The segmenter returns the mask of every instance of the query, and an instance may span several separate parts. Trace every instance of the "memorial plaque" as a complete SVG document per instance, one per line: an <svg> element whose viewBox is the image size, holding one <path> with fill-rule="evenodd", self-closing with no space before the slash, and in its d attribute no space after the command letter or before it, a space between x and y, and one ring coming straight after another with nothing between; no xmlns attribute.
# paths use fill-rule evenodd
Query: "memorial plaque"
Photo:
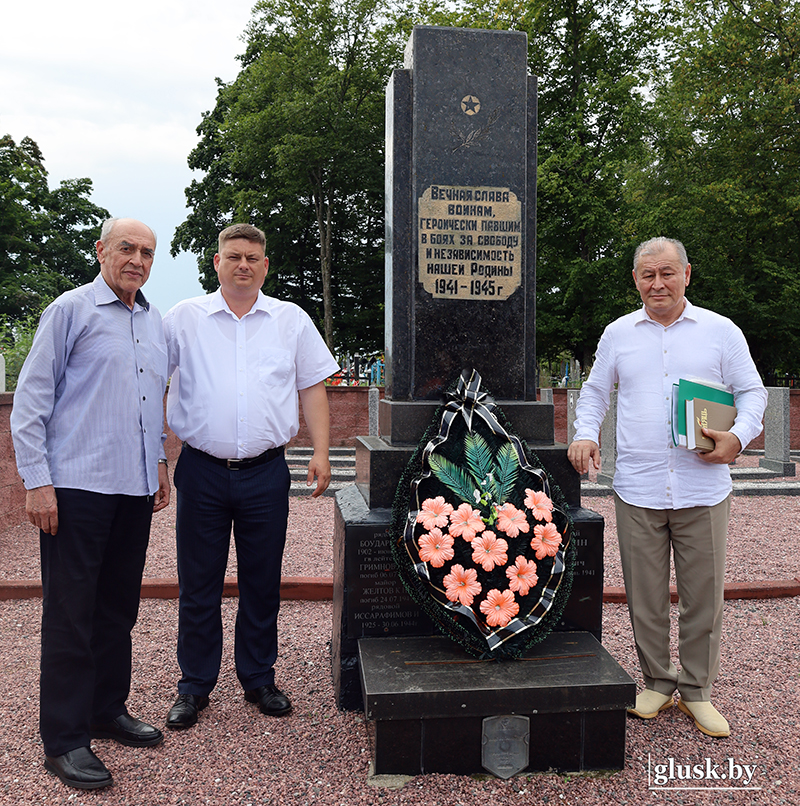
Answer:
<svg viewBox="0 0 800 806"><path fill-rule="evenodd" d="M425 190L418 203L418 239L419 281L434 298L497 301L508 299L520 286L522 270L522 233L521 202L509 188L434 186Z"/></svg>
<svg viewBox="0 0 800 806"><path fill-rule="evenodd" d="M530 720L527 716L515 715L503 715L483 718L482 751L482 766L488 771L500 778L507 779L527 768L529 761L530 731Z"/></svg>
<svg viewBox="0 0 800 806"><path fill-rule="evenodd" d="M368 636L399 635L416 635L428 632L428 620L408 595L401 582L392 558L385 529L376 529L369 526L350 528L347 538L352 547L346 556L347 577L350 581L346 617L348 639Z"/></svg>

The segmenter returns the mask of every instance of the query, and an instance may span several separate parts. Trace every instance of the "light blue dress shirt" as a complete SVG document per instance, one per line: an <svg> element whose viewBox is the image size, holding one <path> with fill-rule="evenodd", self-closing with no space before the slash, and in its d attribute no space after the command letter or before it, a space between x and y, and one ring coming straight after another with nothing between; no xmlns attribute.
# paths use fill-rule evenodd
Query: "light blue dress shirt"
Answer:
<svg viewBox="0 0 800 806"><path fill-rule="evenodd" d="M27 490L47 485L109 494L152 495L158 490L158 459L163 456L163 400L167 375L167 355L160 315L139 290L132 310L119 300L100 274L92 283L67 292L54 301L43 313L33 344L20 374L11 417L11 426L18 470Z"/></svg>

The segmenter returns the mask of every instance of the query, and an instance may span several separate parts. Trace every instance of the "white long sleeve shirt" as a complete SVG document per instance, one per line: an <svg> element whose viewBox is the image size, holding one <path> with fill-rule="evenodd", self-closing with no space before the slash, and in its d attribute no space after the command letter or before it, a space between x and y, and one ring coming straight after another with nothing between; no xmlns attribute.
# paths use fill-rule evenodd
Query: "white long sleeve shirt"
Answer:
<svg viewBox="0 0 800 806"><path fill-rule="evenodd" d="M338 366L309 316L296 305L259 294L251 310L240 319L230 310L221 291L186 300L172 308L163 318L171 378L167 401L167 421L174 433L192 447L223 459L253 458L270 449L284 445L297 433L299 426L298 391L314 385L338 370Z"/></svg>
<svg viewBox="0 0 800 806"><path fill-rule="evenodd" d="M690 304L687 299L682 315L666 328L649 317L644 307L609 324L601 337L590 376L582 388L577 407L575 440L587 439L597 442L601 424L609 405L610 392L618 385L617 414L617 457L613 488L623 501L632 505L656 509L677 509L714 505L725 499L732 489L729 466L704 462L695 453L673 445L671 422L672 385L682 378L723 383L733 392L738 413L731 431L738 437L743 448L760 433L767 396L742 332L732 321L711 311Z"/></svg>

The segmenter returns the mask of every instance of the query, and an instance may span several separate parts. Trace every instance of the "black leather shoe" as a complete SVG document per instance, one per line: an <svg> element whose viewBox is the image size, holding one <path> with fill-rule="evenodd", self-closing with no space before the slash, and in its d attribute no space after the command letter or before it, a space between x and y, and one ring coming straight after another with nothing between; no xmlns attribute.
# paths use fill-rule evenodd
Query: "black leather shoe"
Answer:
<svg viewBox="0 0 800 806"><path fill-rule="evenodd" d="M198 720L198 713L206 707L209 703L209 698L206 696L198 696L190 694L180 694L168 713L166 721L166 724L169 729L184 729L194 726Z"/></svg>
<svg viewBox="0 0 800 806"><path fill-rule="evenodd" d="M57 776L65 784L76 789L96 789L106 787L114 783L112 775L103 763L92 751L89 747L80 747L59 756L46 756L44 764L46 770Z"/></svg>
<svg viewBox="0 0 800 806"><path fill-rule="evenodd" d="M109 723L92 724L90 730L92 738L107 739L112 739L126 746L139 747L148 747L156 745L163 741L164 737L160 730L146 723L127 714L122 714Z"/></svg>
<svg viewBox="0 0 800 806"><path fill-rule="evenodd" d="M289 699L273 684L269 684L244 693L244 697L247 702L254 703L258 703L261 712L266 715L273 716L281 716L287 714L293 709Z"/></svg>

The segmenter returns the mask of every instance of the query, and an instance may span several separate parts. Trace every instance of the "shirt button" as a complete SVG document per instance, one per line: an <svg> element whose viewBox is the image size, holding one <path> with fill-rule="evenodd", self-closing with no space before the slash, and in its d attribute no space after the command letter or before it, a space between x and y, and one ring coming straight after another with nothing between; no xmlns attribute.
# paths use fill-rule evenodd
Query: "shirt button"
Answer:
<svg viewBox="0 0 800 806"><path fill-rule="evenodd" d="M139 369L140 373L143 373L143 368L141 368Z"/></svg>

